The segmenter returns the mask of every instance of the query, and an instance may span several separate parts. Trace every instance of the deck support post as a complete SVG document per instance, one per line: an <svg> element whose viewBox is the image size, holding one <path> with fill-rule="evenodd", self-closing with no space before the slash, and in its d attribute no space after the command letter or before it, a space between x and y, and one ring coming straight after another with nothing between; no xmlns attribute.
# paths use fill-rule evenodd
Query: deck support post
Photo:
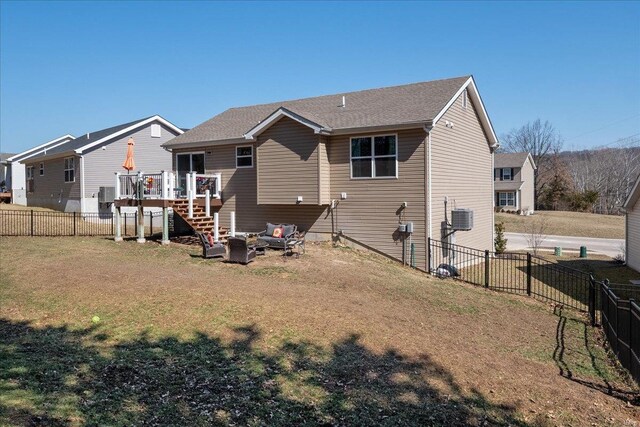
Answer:
<svg viewBox="0 0 640 427"><path fill-rule="evenodd" d="M231 237L235 237L235 211L231 211L230 214L230 229L229 234Z"/></svg>
<svg viewBox="0 0 640 427"><path fill-rule="evenodd" d="M116 206L115 211L115 235L114 240L115 242L119 242L123 241L121 227L122 223L121 208Z"/></svg>
<svg viewBox="0 0 640 427"><path fill-rule="evenodd" d="M210 217L210 191L208 188L205 192L205 213L206 217Z"/></svg>
<svg viewBox="0 0 640 427"><path fill-rule="evenodd" d="M144 222L144 209L141 203L138 207L138 213L137 217L138 223L137 232L138 230L137 242L140 243L145 243L146 241L145 237Z"/></svg>
<svg viewBox="0 0 640 427"><path fill-rule="evenodd" d="M217 212L215 212L213 216L214 220L214 242L218 242L219 240L219 213Z"/></svg>
<svg viewBox="0 0 640 427"><path fill-rule="evenodd" d="M169 236L169 230L168 211L168 207L163 207L162 211L163 213L162 233L162 237L161 244L166 245L170 243Z"/></svg>

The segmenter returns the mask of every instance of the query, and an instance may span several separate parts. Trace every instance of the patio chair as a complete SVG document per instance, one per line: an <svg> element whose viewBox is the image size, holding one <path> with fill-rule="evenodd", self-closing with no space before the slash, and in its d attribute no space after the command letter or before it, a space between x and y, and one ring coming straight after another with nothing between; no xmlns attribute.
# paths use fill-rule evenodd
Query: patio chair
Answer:
<svg viewBox="0 0 640 427"><path fill-rule="evenodd" d="M212 244L207 235L201 232L196 232L201 242L203 249L203 258L210 259L208 258L223 257L226 255L226 249L224 245L218 242L215 242Z"/></svg>
<svg viewBox="0 0 640 427"><path fill-rule="evenodd" d="M297 226L292 224L278 224L266 223L266 229L258 234L258 240L266 244L268 248L285 250L287 242L294 238L297 231ZM280 237L274 237L274 230L281 227L283 231Z"/></svg>
<svg viewBox="0 0 640 427"><path fill-rule="evenodd" d="M256 252L255 248L250 248L246 239L247 238L239 237L229 237L228 239L229 253L228 262L239 263L246 265L254 260L256 256Z"/></svg>

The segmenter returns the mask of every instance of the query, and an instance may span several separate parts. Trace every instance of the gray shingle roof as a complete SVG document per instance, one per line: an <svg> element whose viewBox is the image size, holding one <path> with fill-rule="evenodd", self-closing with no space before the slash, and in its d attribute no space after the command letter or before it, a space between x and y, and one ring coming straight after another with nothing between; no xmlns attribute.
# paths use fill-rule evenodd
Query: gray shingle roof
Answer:
<svg viewBox="0 0 640 427"><path fill-rule="evenodd" d="M494 167L498 168L515 167L519 167L523 166L529 154L530 153L525 152L521 153L496 153L494 161Z"/></svg>
<svg viewBox="0 0 640 427"><path fill-rule="evenodd" d="M174 146L182 144L243 138L244 134L279 108L282 107L332 130L376 126L395 125L424 122L434 119L470 76L454 78L390 87L286 101L229 109L164 144L166 146ZM341 108L342 96L346 98L345 107Z"/></svg>
<svg viewBox="0 0 640 427"><path fill-rule="evenodd" d="M67 142L63 144L48 150L45 150L40 154L29 159L30 162L35 160L40 157L53 155L61 153L72 152L91 143L96 141L148 119L153 116L152 116L108 128L88 133Z"/></svg>

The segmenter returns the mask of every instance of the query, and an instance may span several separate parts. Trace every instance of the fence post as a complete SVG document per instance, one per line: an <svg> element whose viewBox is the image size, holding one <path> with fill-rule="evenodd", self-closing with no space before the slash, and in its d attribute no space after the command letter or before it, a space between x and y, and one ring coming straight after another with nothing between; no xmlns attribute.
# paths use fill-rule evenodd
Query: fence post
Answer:
<svg viewBox="0 0 640 427"><path fill-rule="evenodd" d="M76 236L77 234L77 223L76 225L77 216L75 210L73 213L73 235Z"/></svg>
<svg viewBox="0 0 640 427"><path fill-rule="evenodd" d="M432 271L431 262L431 239L432 238L428 237L427 242L427 268L429 273L433 272Z"/></svg>
<svg viewBox="0 0 640 427"><path fill-rule="evenodd" d="M137 210L134 214L134 223L135 221L134 229L134 233L137 237L138 231L138 212Z"/></svg>
<svg viewBox="0 0 640 427"><path fill-rule="evenodd" d="M527 252L527 295L531 297L532 277L532 258L531 253Z"/></svg>
<svg viewBox="0 0 640 427"><path fill-rule="evenodd" d="M31 209L30 216L30 228L31 236L34 236L34 213L33 209Z"/></svg>
<svg viewBox="0 0 640 427"><path fill-rule="evenodd" d="M596 282L593 276L594 275L590 275L589 282L588 306L589 315L591 319L591 325L595 327L596 323L595 315L596 309L595 305L596 299Z"/></svg>
<svg viewBox="0 0 640 427"><path fill-rule="evenodd" d="M153 236L153 214L150 210L149 214L150 220L150 227L149 236Z"/></svg>
<svg viewBox="0 0 640 427"><path fill-rule="evenodd" d="M490 276L490 254L489 250L485 250L485 288L489 288Z"/></svg>

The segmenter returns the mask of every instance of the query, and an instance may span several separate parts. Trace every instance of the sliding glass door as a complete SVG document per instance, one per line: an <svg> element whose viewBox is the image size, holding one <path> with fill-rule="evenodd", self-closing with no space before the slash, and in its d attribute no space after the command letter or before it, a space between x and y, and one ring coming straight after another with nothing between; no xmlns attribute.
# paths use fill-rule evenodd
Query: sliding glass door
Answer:
<svg viewBox="0 0 640 427"><path fill-rule="evenodd" d="M180 189L180 193L182 196L186 196L186 174L190 172L195 172L199 174L204 174L205 170L204 153L183 153L176 155L176 165L178 177L178 186Z"/></svg>

